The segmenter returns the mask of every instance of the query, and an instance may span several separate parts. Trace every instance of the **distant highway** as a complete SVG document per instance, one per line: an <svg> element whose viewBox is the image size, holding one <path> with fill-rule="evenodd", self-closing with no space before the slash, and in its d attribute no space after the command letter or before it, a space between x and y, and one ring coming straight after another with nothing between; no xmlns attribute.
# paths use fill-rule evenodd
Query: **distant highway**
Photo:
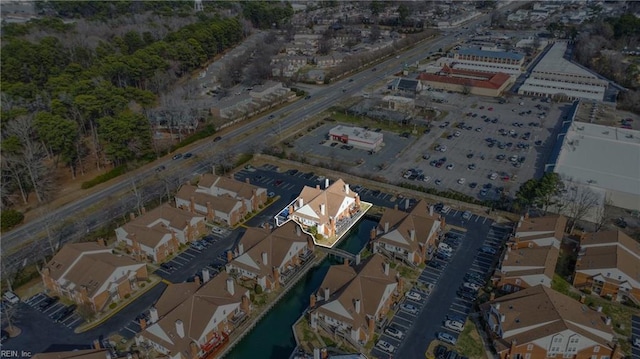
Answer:
<svg viewBox="0 0 640 359"><path fill-rule="evenodd" d="M282 132L311 116L318 114L343 100L346 96L350 96L400 70L404 63L413 63L426 57L428 52L437 50L457 41L455 32L468 33L475 30L471 27L489 18L487 14L467 23L468 30L457 29L438 39L424 41L413 48L390 58L376 65L376 71L367 69L326 86L314 93L306 100L300 100L285 106L254 121L245 123L224 135L219 142L205 141L190 151L195 154L211 153L216 150L229 150L236 154L247 151L257 144L265 144L265 139L274 136L274 131ZM56 222L63 223L67 220L73 220L96 204L107 198L123 193L131 188L131 178L138 180L155 175L155 169L138 171L118 179L112 185L59 208L47 214L47 217L35 219L2 235L2 249L5 268L11 271L41 258L35 258L34 250L47 251L49 246L44 238L45 225L48 218L55 218ZM95 230L111 219L96 213L87 223L86 231ZM209 166L194 160L191 166L181 173L187 174L208 172ZM157 166L164 165L168 170L178 164L183 165L184 161L177 162L169 158L156 162ZM266 127L253 133L251 131L274 120L278 129ZM132 206L124 209L125 213L135 207L133 198L126 201ZM66 233L61 236L80 235L75 233ZM29 245L24 245L35 240L40 241ZM506 7L513 7L513 3Z"/></svg>

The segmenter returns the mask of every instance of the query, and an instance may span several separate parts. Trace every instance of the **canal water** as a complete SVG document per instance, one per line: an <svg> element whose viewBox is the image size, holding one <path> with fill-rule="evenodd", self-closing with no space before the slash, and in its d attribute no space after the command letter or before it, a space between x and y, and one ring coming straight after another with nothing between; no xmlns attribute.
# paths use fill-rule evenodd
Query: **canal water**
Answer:
<svg viewBox="0 0 640 359"><path fill-rule="evenodd" d="M287 359L295 348L295 341L291 327L309 305L309 296L319 287L327 272L330 265L340 263L327 258L318 266L310 270L304 278L300 280L260 322L225 358L230 359ZM364 219L358 225L353 227L347 238L342 241L338 247L352 253L357 253L365 246L369 239L370 230L376 225L375 221Z"/></svg>

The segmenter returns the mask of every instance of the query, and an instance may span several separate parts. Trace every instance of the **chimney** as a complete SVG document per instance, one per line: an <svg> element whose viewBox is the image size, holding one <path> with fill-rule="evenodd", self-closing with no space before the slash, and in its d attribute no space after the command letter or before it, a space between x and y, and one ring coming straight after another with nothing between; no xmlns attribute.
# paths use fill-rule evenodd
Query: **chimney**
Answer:
<svg viewBox="0 0 640 359"><path fill-rule="evenodd" d="M233 259L233 253L230 249L228 252L227 250L227 263L230 263Z"/></svg>
<svg viewBox="0 0 640 359"><path fill-rule="evenodd" d="M500 322L503 322L501 323L505 322L506 319L506 315L504 314L500 314Z"/></svg>
<svg viewBox="0 0 640 359"><path fill-rule="evenodd" d="M580 297L580 303L584 304L586 300L586 295L582 294Z"/></svg>
<svg viewBox="0 0 640 359"><path fill-rule="evenodd" d="M522 224L524 218L525 217L521 216L519 221L517 225L517 228L520 228Z"/></svg>
<svg viewBox="0 0 640 359"><path fill-rule="evenodd" d="M358 253L357 255L356 253L355 260L355 264L357 267L360 263L361 259L361 255Z"/></svg>
<svg viewBox="0 0 640 359"><path fill-rule="evenodd" d="M320 211L321 215L323 215L324 217L325 213L325 207L326 207L324 203L322 204L320 204Z"/></svg>
<svg viewBox="0 0 640 359"><path fill-rule="evenodd" d="M310 296L310 305L309 303L310 308L314 308L316 304L316 296L313 292Z"/></svg>
<svg viewBox="0 0 640 359"><path fill-rule="evenodd" d="M397 210L398 210L398 204L396 204L398 203L394 204L394 209Z"/></svg>
<svg viewBox="0 0 640 359"><path fill-rule="evenodd" d="M528 211L527 211L524 216L524 219L527 220L529 219L529 215Z"/></svg>
<svg viewBox="0 0 640 359"><path fill-rule="evenodd" d="M508 260L509 256L508 257L508 253L505 253L503 260L505 261Z"/></svg>
<svg viewBox="0 0 640 359"><path fill-rule="evenodd" d="M110 352L108 351L106 351L105 354L105 358L108 359L112 359L112 356Z"/></svg>
<svg viewBox="0 0 640 359"><path fill-rule="evenodd" d="M415 229L411 229L410 232L410 237L411 241L415 241Z"/></svg>
<svg viewBox="0 0 640 359"><path fill-rule="evenodd" d="M106 246L106 242L104 238L99 238L97 241L97 243L101 246L107 247Z"/></svg>
<svg viewBox="0 0 640 359"><path fill-rule="evenodd" d="M489 300L491 300L491 301L495 299L495 293L493 290L490 294Z"/></svg>
<svg viewBox="0 0 640 359"><path fill-rule="evenodd" d="M408 210L410 206L410 199L408 198L406 198L405 205L405 210Z"/></svg>
<svg viewBox="0 0 640 359"><path fill-rule="evenodd" d="M349 266L350 262L349 264L349 259L345 258L343 258L343 263L345 266Z"/></svg>
<svg viewBox="0 0 640 359"><path fill-rule="evenodd" d="M142 330L146 329L147 325L147 323L146 319L142 318L141 320L140 318L139 324L141 328L141 330Z"/></svg>
<svg viewBox="0 0 640 359"><path fill-rule="evenodd" d="M250 184L250 179L248 176L245 180L246 183L249 184Z"/></svg>
<svg viewBox="0 0 640 359"><path fill-rule="evenodd" d="M238 246L238 255L242 255L244 252L244 248L243 243L239 243Z"/></svg>
<svg viewBox="0 0 640 359"><path fill-rule="evenodd" d="M345 194L349 195L348 194L350 193L349 184L345 184L344 186Z"/></svg>
<svg viewBox="0 0 640 359"><path fill-rule="evenodd" d="M143 205L141 208L141 214L144 215L146 214L146 209Z"/></svg>
<svg viewBox="0 0 640 359"><path fill-rule="evenodd" d="M328 353L327 348L322 348L321 351L321 358L323 359L327 359L328 357Z"/></svg>
<svg viewBox="0 0 640 359"><path fill-rule="evenodd" d="M517 340L515 339L514 338L511 342L510 354L514 356L515 358L515 353L517 345Z"/></svg>
<svg viewBox="0 0 640 359"><path fill-rule="evenodd" d="M388 233L389 229L389 222L385 222L384 225L384 233Z"/></svg>
<svg viewBox="0 0 640 359"><path fill-rule="evenodd" d="M98 350L101 349L100 341L97 339L96 338L93 342L94 349Z"/></svg>
<svg viewBox="0 0 640 359"><path fill-rule="evenodd" d="M227 278L226 283L226 288L229 293L233 296L235 293L235 291L234 282L232 278Z"/></svg>
<svg viewBox="0 0 640 359"><path fill-rule="evenodd" d="M360 299L355 299L354 304L356 313L360 313L361 307L361 303Z"/></svg>
<svg viewBox="0 0 640 359"><path fill-rule="evenodd" d="M194 281L198 287L201 286L202 283L199 275L196 274L194 280Z"/></svg>
<svg viewBox="0 0 640 359"><path fill-rule="evenodd" d="M299 208L303 207L304 203L304 202L303 198L298 198L298 206Z"/></svg>
<svg viewBox="0 0 640 359"><path fill-rule="evenodd" d="M184 338L185 335L184 330L184 326L183 322L179 319L175 321L176 332L177 334L180 338Z"/></svg>
<svg viewBox="0 0 640 359"><path fill-rule="evenodd" d="M203 283L207 283L210 279L210 274L209 269L204 268L202 272L203 278Z"/></svg>
<svg viewBox="0 0 640 359"><path fill-rule="evenodd" d="M296 225L296 234L299 238L302 234L302 231L299 225Z"/></svg>
<svg viewBox="0 0 640 359"><path fill-rule="evenodd" d="M157 309L155 307L151 307L150 310L150 323L154 323L158 321L159 319L159 317Z"/></svg>
<svg viewBox="0 0 640 359"><path fill-rule="evenodd" d="M434 206L432 205L430 206L429 207L429 216L433 216L434 214Z"/></svg>
<svg viewBox="0 0 640 359"><path fill-rule="evenodd" d="M195 213L195 198L196 197L192 196L190 198L189 210L191 213Z"/></svg>
<svg viewBox="0 0 640 359"><path fill-rule="evenodd" d="M132 222L135 218L135 215L132 211L130 214L130 219Z"/></svg>
<svg viewBox="0 0 640 359"><path fill-rule="evenodd" d="M374 240L375 239L377 235L377 231L375 227L373 227L370 231L370 240Z"/></svg>
<svg viewBox="0 0 640 359"><path fill-rule="evenodd" d="M384 264L383 271L384 269L384 273L387 277L389 274L389 270L390 266L389 263L385 262Z"/></svg>
<svg viewBox="0 0 640 359"><path fill-rule="evenodd" d="M250 300L248 296L247 295L243 295L241 299L241 310L248 314L250 313L251 308L250 304Z"/></svg>
<svg viewBox="0 0 640 359"><path fill-rule="evenodd" d="M261 255L262 264L265 265L269 264L268 263L268 256L266 252L262 252Z"/></svg>
<svg viewBox="0 0 640 359"><path fill-rule="evenodd" d="M601 311L602 313L603 307L601 306L597 306L596 309L596 311L600 313Z"/></svg>
<svg viewBox="0 0 640 359"><path fill-rule="evenodd" d="M329 287L325 287L324 290L324 300L327 301L329 300L330 295L330 291Z"/></svg>
<svg viewBox="0 0 640 359"><path fill-rule="evenodd" d="M495 309L498 310L500 309L500 303L495 303L494 306Z"/></svg>
<svg viewBox="0 0 640 359"><path fill-rule="evenodd" d="M313 359L321 359L320 352L320 348L314 348L313 351Z"/></svg>
<svg viewBox="0 0 640 359"><path fill-rule="evenodd" d="M325 178L325 189L329 187L329 179L327 178Z"/></svg>
<svg viewBox="0 0 640 359"><path fill-rule="evenodd" d="M605 318L605 324L608 326L610 326L612 322L612 318L608 316L606 317Z"/></svg>

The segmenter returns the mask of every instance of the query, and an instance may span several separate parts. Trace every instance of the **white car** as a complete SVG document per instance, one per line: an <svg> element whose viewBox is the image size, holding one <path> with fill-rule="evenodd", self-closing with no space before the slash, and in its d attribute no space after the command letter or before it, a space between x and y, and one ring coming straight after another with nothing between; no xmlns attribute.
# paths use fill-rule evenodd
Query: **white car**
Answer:
<svg viewBox="0 0 640 359"><path fill-rule="evenodd" d="M463 219L465 220L469 220L472 216L471 212L467 211L465 211L462 216Z"/></svg>
<svg viewBox="0 0 640 359"><path fill-rule="evenodd" d="M636 347L640 348L640 337L636 336L633 341L633 345Z"/></svg>
<svg viewBox="0 0 640 359"><path fill-rule="evenodd" d="M422 297L419 293L412 291L411 291L407 293L407 298L417 301L419 301L423 298Z"/></svg>
<svg viewBox="0 0 640 359"><path fill-rule="evenodd" d="M391 353L395 351L395 347L389 343L383 340L381 340L377 342L376 346L380 349L385 351Z"/></svg>
<svg viewBox="0 0 640 359"><path fill-rule="evenodd" d="M461 135L462 134L458 131L455 131L454 136L456 137L460 137Z"/></svg>
<svg viewBox="0 0 640 359"><path fill-rule="evenodd" d="M423 180L423 182L429 182L431 179L431 177L429 176L425 176Z"/></svg>
<svg viewBox="0 0 640 359"><path fill-rule="evenodd" d="M418 313L418 308L410 304L404 303L401 305L401 309L411 314L415 314L414 315Z"/></svg>
<svg viewBox="0 0 640 359"><path fill-rule="evenodd" d="M446 152L447 148L447 147L448 146L444 145L440 147L439 150L441 152Z"/></svg>
<svg viewBox="0 0 640 359"><path fill-rule="evenodd" d="M469 282L465 282L463 285L463 287L474 291L478 291L480 289L480 285L479 285L475 283Z"/></svg>
<svg viewBox="0 0 640 359"><path fill-rule="evenodd" d="M404 334L402 331L395 327L390 327L392 326L385 328L385 333L390 336L398 339L402 339L404 335Z"/></svg>
<svg viewBox="0 0 640 359"><path fill-rule="evenodd" d="M437 337L440 340L446 343L448 343L452 345L456 345L456 338L450 334L449 334L445 332L438 332Z"/></svg>
<svg viewBox="0 0 640 359"><path fill-rule="evenodd" d="M4 293L2 298L9 303L14 304L16 304L20 302L20 298L14 293L10 291L8 291Z"/></svg>
<svg viewBox="0 0 640 359"><path fill-rule="evenodd" d="M212 229L212 233L219 234L223 234L224 232L224 230L222 228L218 227L213 227Z"/></svg>
<svg viewBox="0 0 640 359"><path fill-rule="evenodd" d="M445 168L448 170L453 170L454 166L454 164L450 164Z"/></svg>
<svg viewBox="0 0 640 359"><path fill-rule="evenodd" d="M497 179L498 178L498 174L497 173L493 173L490 175L490 179L493 180Z"/></svg>
<svg viewBox="0 0 640 359"><path fill-rule="evenodd" d="M457 183L462 185L463 184L467 181L466 180L465 178L459 178L457 182Z"/></svg>
<svg viewBox="0 0 640 359"><path fill-rule="evenodd" d="M462 331L464 328L464 324L457 321L447 320L445 323L445 327L451 330L458 332L462 332Z"/></svg>

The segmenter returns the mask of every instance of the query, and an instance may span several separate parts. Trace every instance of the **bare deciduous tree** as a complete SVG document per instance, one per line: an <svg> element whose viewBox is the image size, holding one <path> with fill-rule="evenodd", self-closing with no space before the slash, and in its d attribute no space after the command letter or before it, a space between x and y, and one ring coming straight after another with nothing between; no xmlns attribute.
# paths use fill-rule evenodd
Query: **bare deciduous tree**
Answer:
<svg viewBox="0 0 640 359"><path fill-rule="evenodd" d="M565 205L564 207L566 214L569 219L569 228L568 233L571 233L575 228L577 222L584 219L587 214L597 206L599 202L597 194L590 189L590 188L579 185L571 185L561 200Z"/></svg>

